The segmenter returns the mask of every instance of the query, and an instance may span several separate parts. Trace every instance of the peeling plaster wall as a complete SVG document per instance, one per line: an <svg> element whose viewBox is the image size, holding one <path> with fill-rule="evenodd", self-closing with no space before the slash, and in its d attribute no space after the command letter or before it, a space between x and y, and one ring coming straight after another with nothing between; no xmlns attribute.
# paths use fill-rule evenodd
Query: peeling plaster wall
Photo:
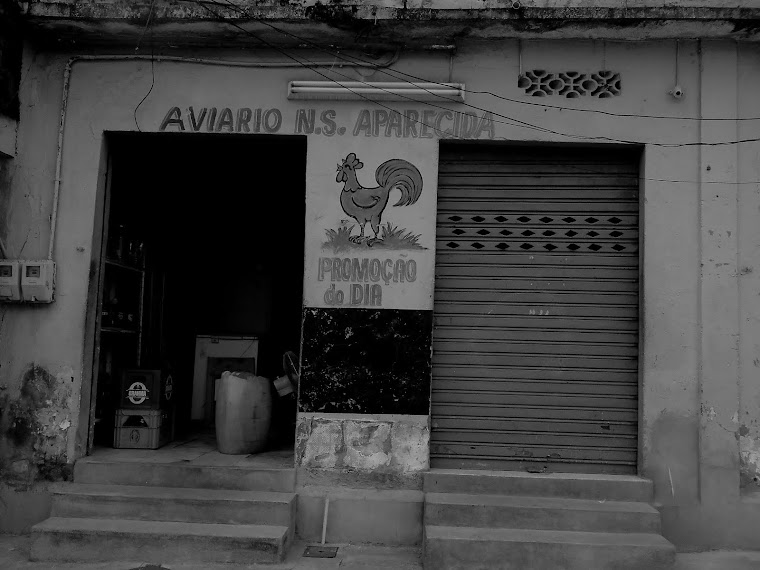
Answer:
<svg viewBox="0 0 760 570"><path fill-rule="evenodd" d="M447 11L451 10L481 12L508 9L516 13L530 9L563 10L566 17L572 17L575 11L601 10L597 17L606 17L605 9L660 9L687 8L692 10L692 14L697 15L699 9L734 9L738 6L736 0L681 0L677 2L658 0L630 0L621 6L620 0L522 0L518 7L513 7L513 2L505 0L332 0L258 0L255 4L258 10L276 9L281 16L296 16L305 12L307 16L316 7L324 12L355 7L360 8L379 9ZM82 5L88 5L101 10L108 2L88 0L78 3ZM747 9L760 7L760 0L745 0L740 7ZM56 3L49 0L40 0L31 4L48 5L60 12L62 8L54 7ZM191 9L185 8L189 16ZM123 11L125 7L116 8Z"/></svg>
<svg viewBox="0 0 760 570"><path fill-rule="evenodd" d="M68 2L42 0L23 4L35 28L55 40L73 45L134 45L140 41L149 12L157 16L151 24L151 33L156 45L170 45L182 48L233 44L260 47L258 40L294 48L310 42L347 49L383 50L390 46L427 48L452 44L461 45L468 40L553 39L639 40L711 38L757 40L760 30L757 25L760 1L702 0L662 1L652 0L524 0L516 3L511 0L284 0L243 1L236 7L216 6L211 10L189 2L178 3L167 0L132 2L110 2L99 0ZM235 20L244 25L236 30L218 21L219 17ZM274 29L256 25L255 18L278 24Z"/></svg>
<svg viewBox="0 0 760 570"><path fill-rule="evenodd" d="M326 469L350 472L354 471L381 474L391 473L403 475L420 473L429 467L429 437L428 416L394 415L309 414L300 412L297 422L296 447L296 461L298 466L307 469Z"/></svg>
<svg viewBox="0 0 760 570"><path fill-rule="evenodd" d="M58 286L58 302L48 306L0 306L0 480L17 491L27 489L39 480L59 480L68 478L75 438L81 381L81 341L87 285L71 280L72 275L64 272ZM47 254L57 130L64 59L38 54L27 47L24 57L20 96L20 115L16 157L3 163L3 173L10 182L10 192L0 191L0 233L11 257L26 259L46 258Z"/></svg>
<svg viewBox="0 0 760 570"><path fill-rule="evenodd" d="M72 412L75 408L71 400L74 377L71 371L62 372L54 376L40 366L32 365L23 375L18 397L14 398L6 389L0 397L0 408L3 412L0 422L0 431L5 437L0 440L0 478L4 481L28 486L37 479L59 480L68 478L69 472L66 454L68 431L72 424Z"/></svg>
<svg viewBox="0 0 760 570"><path fill-rule="evenodd" d="M736 0L678 0L677 3L665 0L630 0L622 4L627 8L657 8L670 7L676 5L684 7L733 8L737 6ZM454 8L463 9L489 9L503 7L508 3L504 0L472 0L468 1L452 0L412 0L406 4L410 7L425 7L443 9L450 9ZM520 2L524 7L539 8L620 8L622 3L618 0L527 0ZM746 0L740 4L746 8L760 6L760 0Z"/></svg>
<svg viewBox="0 0 760 570"><path fill-rule="evenodd" d="M739 430L739 434L746 432L748 435L740 435L739 439L740 447L740 474L742 487L754 490L760 487L760 441L757 440L757 434L754 438L748 434L752 431L743 424ZM757 420L753 418L752 422L756 424Z"/></svg>
<svg viewBox="0 0 760 570"><path fill-rule="evenodd" d="M753 142L741 146L737 155L739 176L742 180L755 182L738 185L738 248L737 271L739 302L739 397L740 409L732 429L736 430L739 441L741 486L745 492L760 492L760 181L760 142ZM760 65L760 51L749 46L740 46L738 63L740 116L747 118L760 116L760 103L755 95L760 87L758 72ZM742 121L737 130L738 138L757 138L756 121Z"/></svg>

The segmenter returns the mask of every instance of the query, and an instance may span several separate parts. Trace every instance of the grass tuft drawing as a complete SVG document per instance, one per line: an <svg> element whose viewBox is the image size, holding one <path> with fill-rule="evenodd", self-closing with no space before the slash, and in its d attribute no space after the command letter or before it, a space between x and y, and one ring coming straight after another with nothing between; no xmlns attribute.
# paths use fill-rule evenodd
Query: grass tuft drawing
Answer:
<svg viewBox="0 0 760 570"><path fill-rule="evenodd" d="M410 231L393 226L389 222L380 227L380 236L376 239L357 241L351 239L351 232L355 225L342 225L336 229L326 229L327 240L323 244L323 249L331 249L335 254L351 250L370 250L375 249L398 250L422 250L427 249L419 244L420 234L414 234Z"/></svg>

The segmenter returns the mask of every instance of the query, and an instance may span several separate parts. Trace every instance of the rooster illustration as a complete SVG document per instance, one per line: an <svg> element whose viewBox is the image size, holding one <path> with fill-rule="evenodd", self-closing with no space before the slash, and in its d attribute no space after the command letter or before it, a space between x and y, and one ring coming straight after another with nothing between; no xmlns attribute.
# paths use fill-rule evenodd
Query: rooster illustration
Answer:
<svg viewBox="0 0 760 570"><path fill-rule="evenodd" d="M423 183L419 170L409 162L401 159L391 159L381 164L376 170L375 177L379 187L365 188L358 182L356 171L364 166L357 158L355 153L350 153L337 168L336 182L344 182L340 203L345 213L356 220L360 227L360 236L350 236L351 241L355 243L366 242L368 246L379 240L379 232L382 214L388 203L390 193L395 187L401 191L401 198L393 206L407 206L415 203L420 195ZM369 222L374 233L374 238L366 238L364 234L366 222Z"/></svg>

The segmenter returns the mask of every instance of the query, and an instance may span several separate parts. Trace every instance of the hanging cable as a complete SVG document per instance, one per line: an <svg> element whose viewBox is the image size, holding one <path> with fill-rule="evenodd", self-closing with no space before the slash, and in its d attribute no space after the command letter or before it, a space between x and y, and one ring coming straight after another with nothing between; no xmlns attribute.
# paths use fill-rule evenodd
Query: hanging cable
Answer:
<svg viewBox="0 0 760 570"><path fill-rule="evenodd" d="M330 67L332 63L306 61L306 64L283 50L262 39L204 6L202 0L195 1L212 14L218 17L220 22L237 28L268 47L284 55L293 62L256 62L213 60L170 56L155 56L155 62L167 62L190 63L235 67L299 67L311 70L326 79L337 84L336 80L325 75L316 70L317 67ZM64 83L64 110L61 117L65 116L65 103L68 90L68 82L71 66L75 61L84 61L148 59L144 56L107 56L79 56L71 59L67 66ZM512 122L496 121L511 126L519 126L547 133L558 134L562 136L572 136L576 138L589 139L590 137L555 132L545 128L519 121L510 117L505 117ZM394 113L398 113L415 123L425 126L438 133L438 129L419 120L409 116L359 93L355 93L358 97ZM661 182L694 184L700 182L692 181L639 177L639 179ZM366 62L353 62L340 56L349 66L365 66L379 68L382 64ZM760 181L746 181L742 182L713 180L704 183L719 184L758 184ZM56 196L58 186L60 182L60 155L56 170ZM55 215L53 215L50 248L52 249L54 239ZM618 141L630 144L641 145L646 143L634 141ZM667 146L691 146L690 142ZM61 141L63 120L59 132L59 146ZM393 60L398 60L399 52L395 53ZM425 104L412 98L405 97L414 102ZM497 140L513 140L498 136ZM54 198L54 212L58 203ZM734 143L711 143L715 144L736 144ZM437 107L449 111L447 107ZM753 142L758 139L751 139ZM696 145L701 143L692 143Z"/></svg>
<svg viewBox="0 0 760 570"><path fill-rule="evenodd" d="M58 128L56 159L49 241L48 248L48 259L52 260L57 227L57 217L62 174L63 137L65 129L71 78L74 65L83 62L97 62L150 61L155 63L166 62L213 66L250 68L266 68L270 69L285 68L304 68L303 64L299 62L278 62L224 60L176 56L155 56L152 51L151 56L137 55L80 55L71 57L64 68L60 118ZM381 69L385 66L393 65L401 57L398 49L389 60L385 62L346 63L345 66L366 68ZM336 60L312 62L311 66L315 68L332 67Z"/></svg>
<svg viewBox="0 0 760 570"><path fill-rule="evenodd" d="M337 84L341 83L313 69L309 64L309 60L305 59L301 62L293 55L248 31L235 23L230 21L223 17L220 22L233 26L270 48L281 53L290 59L297 62L303 67L311 70L328 80ZM712 181L692 181L658 178L638 177L638 179L660 182L696 184L701 183L738 185L749 184L760 184L760 181L720 181L716 180ZM398 113L409 120L421 125L426 126L435 132L439 131L434 126L429 125L418 119L416 119L383 104L348 88L345 89L353 93L358 97L390 111L394 113ZM565 136L574 136L569 134L559 133L537 126L524 123L510 117L506 117L513 123L505 123L502 121L495 121L513 126L518 122L518 126L522 126L543 132L548 132ZM635 141L625 141L613 139L619 142L623 142L636 145L648 144L662 146L696 146L703 143L679 143L677 144L649 143L643 143ZM203 5L205 4L204 0L194 0L212 14L217 15L214 11ZM426 104L428 103L418 101L410 97L403 97L418 103ZM737 144L734 142L729 143L704 143L708 146L712 144ZM586 139L591 138L578 135L576 138L582 138ZM500 140L513 140L502 137L499 137ZM337 74L348 78L348 76L336 72ZM448 111L450 110L444 107L439 107ZM596 137L606 139L608 137ZM753 142L760 139L752 139ZM435 105L428 105L435 107Z"/></svg>
<svg viewBox="0 0 760 570"><path fill-rule="evenodd" d="M152 92L155 85L155 69L153 37L152 26L150 30L151 35L150 39L151 59L150 57L151 79L151 85L146 93L135 108L133 114L134 121L138 132L141 132L137 118L137 113L139 109ZM154 7L155 0L151 0L151 2L145 28L138 41L135 51L136 53L139 49L143 38L150 25Z"/></svg>
<svg viewBox="0 0 760 570"><path fill-rule="evenodd" d="M650 141L637 141L597 135L580 135L558 131L530 123L484 108L469 104L464 104L469 108L492 114L509 122L494 119L494 122L513 126L517 125L549 134L586 141L601 141L631 145L646 145L668 148L673 148L695 146L718 146L733 145L745 142L760 142L760 138L753 138L730 141L718 141L709 143L699 142L673 143L661 143ZM207 4L218 5L218 3L207 0L193 0L198 4L217 17L220 22L236 28L270 48L278 51L295 61L299 60L285 51L247 30L235 22L223 17L207 6ZM425 102L406 96L401 97L418 104L422 104L450 111L450 109ZM347 88L345 89L362 98L387 109L393 109ZM338 81L325 75L320 74L328 80L340 85ZM337 75L353 80L350 76L335 71ZM305 63L301 62L304 68L309 68L308 59L304 59ZM434 92L424 89L439 98L447 99ZM287 32L282 32L288 36L299 37ZM369 86L366 82L360 82Z"/></svg>
<svg viewBox="0 0 760 570"><path fill-rule="evenodd" d="M582 109L564 106L514 99L486 90L478 90L468 89L468 93L489 95L502 100L518 104L575 112L594 113L617 117L630 118L645 118L690 121L760 121L760 117L706 117L702 118L628 113L618 113L596 109ZM297 40L302 43L328 53L334 53L330 49L297 35L279 28L263 19L252 16L245 10L225 0L219 2L204 0L205 3L216 5L224 5L231 8L239 14L268 27L279 33ZM441 85L445 84L427 79L411 74L397 70L384 69L380 72L398 78L402 76L407 77L416 82L426 82ZM346 61L356 61L360 62L365 61L355 56L345 55ZM518 53L520 70L522 73L522 54ZM225 17L221 16L221 21L230 22ZM242 31L251 34L246 29Z"/></svg>
<svg viewBox="0 0 760 570"><path fill-rule="evenodd" d="M417 119L413 119L407 115L379 102L344 85L335 79L314 69L309 60L305 58L301 61L293 55L248 31L236 23L221 17L220 22L232 26L249 35L261 43L272 49L301 64L303 68L308 69L352 93L359 98L386 109L394 113L399 113L418 124L427 126L436 132L440 130ZM427 102L420 101L412 97L375 86L363 81L356 81L355 78L335 70L330 70L336 75L394 95L410 101L416 104L421 104L451 112L449 108ZM498 123L528 128L549 134L556 134L573 138L589 139L589 137L569 134L565 135L544 127L533 125L507 116L496 114L510 122L493 120ZM193 0L214 15L218 14L205 5L208 3L217 4L205 0ZM468 107L494 114L493 112L473 106L467 105ZM439 97L438 93L421 88L425 91ZM606 136L597 138L606 140Z"/></svg>

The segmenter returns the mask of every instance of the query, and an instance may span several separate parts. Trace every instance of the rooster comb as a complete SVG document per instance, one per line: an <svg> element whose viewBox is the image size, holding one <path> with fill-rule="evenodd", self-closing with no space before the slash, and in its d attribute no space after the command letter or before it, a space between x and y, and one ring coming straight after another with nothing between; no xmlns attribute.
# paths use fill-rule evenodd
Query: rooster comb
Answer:
<svg viewBox="0 0 760 570"><path fill-rule="evenodd" d="M351 167L355 169L362 168L363 164L357 158L355 153L349 153L343 161L343 166L347 166Z"/></svg>

